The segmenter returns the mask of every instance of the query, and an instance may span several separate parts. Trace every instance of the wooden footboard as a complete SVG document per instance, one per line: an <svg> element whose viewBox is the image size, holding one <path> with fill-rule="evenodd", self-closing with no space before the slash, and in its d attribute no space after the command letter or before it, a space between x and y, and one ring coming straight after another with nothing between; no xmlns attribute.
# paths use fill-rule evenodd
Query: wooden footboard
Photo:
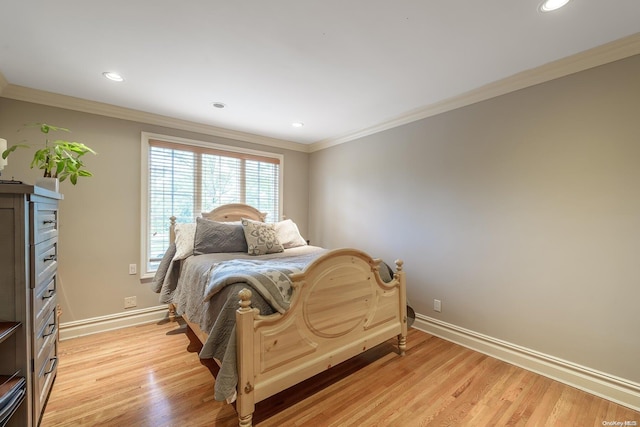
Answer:
<svg viewBox="0 0 640 427"><path fill-rule="evenodd" d="M379 276L380 260L373 260L364 252L353 249L338 249L330 252L317 259L303 272L292 276L294 290L290 307L286 313L261 316L256 309L250 309L251 293L247 288L240 292L240 307L236 314L237 326L238 390L237 409L241 426L250 426L256 402L262 400L394 337L398 338L400 355L405 353L407 329L405 279L401 261L396 262L397 271L391 283L384 283Z"/></svg>

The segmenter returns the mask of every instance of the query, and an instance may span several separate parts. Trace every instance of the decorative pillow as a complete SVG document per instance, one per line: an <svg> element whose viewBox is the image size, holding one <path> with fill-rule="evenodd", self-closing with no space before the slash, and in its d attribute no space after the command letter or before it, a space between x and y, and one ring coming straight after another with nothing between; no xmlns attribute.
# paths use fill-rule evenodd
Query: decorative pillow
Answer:
<svg viewBox="0 0 640 427"><path fill-rule="evenodd" d="M176 245L176 253L173 260L181 260L193 254L196 225L195 223L177 223L175 226L175 233L176 237L175 241Z"/></svg>
<svg viewBox="0 0 640 427"><path fill-rule="evenodd" d="M196 228L195 232L193 254L197 255L209 253L236 252L247 252L248 248L243 227L240 223L236 224L218 222L198 217L196 220Z"/></svg>
<svg viewBox="0 0 640 427"><path fill-rule="evenodd" d="M275 225L251 220L243 218L241 222L243 227L246 240L248 247L248 254L253 255L261 255L271 253L283 252L284 250L278 239L276 234Z"/></svg>
<svg viewBox="0 0 640 427"><path fill-rule="evenodd" d="M300 235L299 230L297 226L290 218L286 220L275 223L276 236L284 248L286 249L308 245L304 238Z"/></svg>

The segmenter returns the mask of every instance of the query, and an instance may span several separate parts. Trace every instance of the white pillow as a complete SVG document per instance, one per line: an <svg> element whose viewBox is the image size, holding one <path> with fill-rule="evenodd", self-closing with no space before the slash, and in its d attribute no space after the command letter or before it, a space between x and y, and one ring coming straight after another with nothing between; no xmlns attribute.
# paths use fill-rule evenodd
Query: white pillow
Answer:
<svg viewBox="0 0 640 427"><path fill-rule="evenodd" d="M176 241L175 239L176 247L176 253L173 258L173 260L180 260L194 254L194 244L196 228L196 223L177 223L175 226Z"/></svg>
<svg viewBox="0 0 640 427"><path fill-rule="evenodd" d="M306 241L300 234L299 230L297 226L291 219L289 219L275 223L276 236L281 244L286 249L307 245Z"/></svg>

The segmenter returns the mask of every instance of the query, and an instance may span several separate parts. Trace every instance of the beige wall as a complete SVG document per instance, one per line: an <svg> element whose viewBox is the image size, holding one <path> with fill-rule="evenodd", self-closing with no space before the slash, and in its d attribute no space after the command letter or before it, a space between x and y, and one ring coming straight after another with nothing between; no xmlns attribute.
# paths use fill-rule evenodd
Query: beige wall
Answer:
<svg viewBox="0 0 640 427"><path fill-rule="evenodd" d="M418 313L639 383L638 356L640 352L640 90L640 55L439 115L311 154L309 222L312 242L329 247L358 246L390 263L400 256L406 263L409 301ZM433 312L433 299L442 299L442 313Z"/></svg>
<svg viewBox="0 0 640 427"><path fill-rule="evenodd" d="M74 187L66 181L60 185L65 197L60 206L59 268L60 288L59 298L63 309L62 323L124 312L123 301L126 296L137 296L137 309L158 306L158 295L151 292L147 283L141 283L137 276L128 276L128 264L140 264L140 151L142 131L280 153L284 155L284 213L298 224L304 236L307 232L308 202L308 154L155 126L0 98L0 136L8 140L10 146L28 137L30 142L41 141L41 136L37 130L24 130L23 123L44 122L72 129L72 134L64 136L88 144L99 153L96 157L87 158L85 163L95 176L81 181ZM33 184L40 171L28 169L33 150L23 150L13 153L2 175L3 179L15 178Z"/></svg>
<svg viewBox="0 0 640 427"><path fill-rule="evenodd" d="M139 263L140 211L140 132L145 131L282 153L285 157L284 213L298 223L304 236L326 247L356 246L390 263L402 257L408 274L409 301L419 313L640 383L637 359L640 349L638 306L640 299L640 87L640 57L636 56L311 154L296 152L0 98L0 135L13 143L23 138L22 124L42 121L71 128L75 139L88 143L100 153L86 161L96 176L75 187L62 183L65 199L61 205L60 262L62 321L67 322L124 312L123 297L137 295L139 308L157 306L157 297L137 277L128 275L128 264ZM13 154L3 175L33 183L38 173L28 169L30 152ZM433 298L442 299L442 314L432 311Z"/></svg>

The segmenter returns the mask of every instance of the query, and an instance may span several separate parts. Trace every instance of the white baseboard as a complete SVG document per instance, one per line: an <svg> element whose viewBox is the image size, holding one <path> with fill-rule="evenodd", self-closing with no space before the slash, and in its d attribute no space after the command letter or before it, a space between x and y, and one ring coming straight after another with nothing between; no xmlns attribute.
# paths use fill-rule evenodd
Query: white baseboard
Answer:
<svg viewBox="0 0 640 427"><path fill-rule="evenodd" d="M168 318L168 309L167 305L162 305L143 309L133 310L127 310L126 312L76 321L62 323L59 325L60 335L60 340L63 340L127 327L149 323L157 322Z"/></svg>
<svg viewBox="0 0 640 427"><path fill-rule="evenodd" d="M539 374L635 410L640 412L640 384L564 360L463 328L418 313L413 327L433 335Z"/></svg>

